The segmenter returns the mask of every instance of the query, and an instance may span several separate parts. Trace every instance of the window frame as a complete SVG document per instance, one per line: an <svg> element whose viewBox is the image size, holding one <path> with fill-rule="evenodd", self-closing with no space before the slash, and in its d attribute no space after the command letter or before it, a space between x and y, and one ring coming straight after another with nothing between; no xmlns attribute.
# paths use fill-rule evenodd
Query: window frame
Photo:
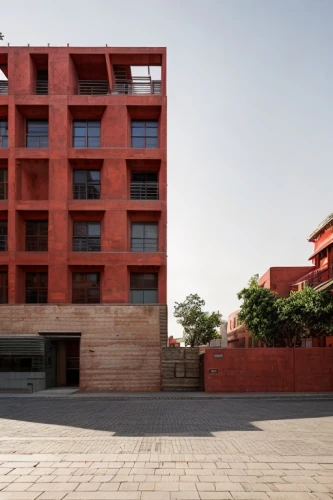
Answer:
<svg viewBox="0 0 333 500"><path fill-rule="evenodd" d="M6 271L0 271L0 304L7 304L8 302L8 272Z"/></svg>
<svg viewBox="0 0 333 500"><path fill-rule="evenodd" d="M27 119L26 122L26 147L29 148L45 149L49 147L48 141L49 137L49 120ZM34 132L29 132L29 125L35 124L37 127L38 122L40 125L43 124L48 126L44 128L47 130L47 133L39 133L38 135ZM38 145L30 144L29 143L29 138L33 139L34 138L38 139ZM43 139L45 143L41 145L41 142L43 142Z"/></svg>
<svg viewBox="0 0 333 500"><path fill-rule="evenodd" d="M97 148L101 148L101 120L73 120L72 129L72 147L76 149L88 148L90 149ZM99 128L99 135L89 137L88 131L89 129L89 124L91 125L93 123L98 123L98 126L95 127L91 126L90 129ZM90 146L89 143L89 139L97 138L98 136L99 141L98 145L94 145ZM75 135L75 129L85 129L85 134L81 136L82 135ZM84 145L76 145L75 140L80 138L84 139ZM85 127L79 127L78 124L80 123L85 124Z"/></svg>
<svg viewBox="0 0 333 500"><path fill-rule="evenodd" d="M153 172L139 172L131 171L130 194L130 200L159 200L159 178L157 171ZM135 176L140 176L143 178L140 180L134 180ZM157 180L148 180L150 176L154 176Z"/></svg>
<svg viewBox="0 0 333 500"><path fill-rule="evenodd" d="M6 120L0 120L0 148L8 148L8 123L8 119ZM7 133L3 133L3 132L7 132Z"/></svg>
<svg viewBox="0 0 333 500"><path fill-rule="evenodd" d="M8 251L8 220L0 220L0 252L4 252Z"/></svg>
<svg viewBox="0 0 333 500"><path fill-rule="evenodd" d="M131 148L138 149L159 149L159 120L131 120ZM134 145L135 139L142 139L142 145ZM147 130L156 130L156 136L148 134ZM157 139L154 142L157 145L149 145L150 139L153 144L153 139ZM147 126L147 124L155 124L156 126L151 127ZM138 134L141 129L143 130L143 134L138 136ZM134 130L137 132L134 135Z"/></svg>
<svg viewBox="0 0 333 500"><path fill-rule="evenodd" d="M8 169L6 168L0 168L0 200L7 200L8 198ZM2 180L1 178L2 176Z"/></svg>
<svg viewBox="0 0 333 500"><path fill-rule="evenodd" d="M130 248L131 252L138 252L151 253L158 252L159 242L159 225L157 221L139 222L133 221L131 223L131 227ZM156 228L156 238L151 238L145 235L149 227L153 227ZM141 225L143 228L143 237L133 236L133 228L139 228Z"/></svg>
<svg viewBox="0 0 333 500"><path fill-rule="evenodd" d="M48 271L35 272L27 271L25 274L25 304L41 304L48 303ZM37 284L34 286L28 286L28 277L33 278L33 274L37 279ZM37 301L32 301L28 300L28 292L36 292ZM46 278L46 285L41 285L41 277Z"/></svg>
<svg viewBox="0 0 333 500"><path fill-rule="evenodd" d="M26 220L25 250L29 252L31 251L36 252L48 252L48 220ZM35 224L35 230L32 234L28 234L28 226ZM43 224L46 224L46 234L44 233L45 229L41 229ZM35 243L35 249L33 247Z"/></svg>
<svg viewBox="0 0 333 500"><path fill-rule="evenodd" d="M130 272L130 304L158 304L158 272L149 273L147 272ZM147 296L153 292L155 294L155 298L153 301L149 300L145 300ZM152 277L153 275L155 281L154 286L149 285L149 280L148 276ZM134 295L138 296L140 292L142 295L142 300L134 300ZM137 281L137 283L133 282Z"/></svg>
<svg viewBox="0 0 333 500"><path fill-rule="evenodd" d="M101 189L101 171L96 169L73 169L73 180L72 184L73 190L72 188L73 199L77 200L88 199L100 199ZM86 178L84 183L80 182L75 182L75 174L78 173L84 173ZM98 172L99 176L99 181L88 180L88 175L92 172ZM98 195L94 196L89 196L89 188L93 188L98 186L99 190ZM82 192L81 187L83 187L84 193L83 191L84 196L82 196ZM75 192L77 187L78 193Z"/></svg>
<svg viewBox="0 0 333 500"><path fill-rule="evenodd" d="M101 221L73 221L72 242L72 252L101 252L101 232L102 228ZM89 225L99 225L99 238L93 235L89 237ZM85 227L85 235L79 236L75 234L79 224L84 225ZM83 244L84 241L86 244L86 249L82 249ZM99 247L96 249L92 249L92 245L96 245ZM99 240L98 244L94 243L93 244L93 240ZM81 248L79 251L76 247L78 246ZM77 241L78 245L76 245Z"/></svg>
<svg viewBox="0 0 333 500"><path fill-rule="evenodd" d="M94 304L101 303L101 273L95 271L91 272L72 272L72 304ZM88 286L89 282L88 277L90 275L96 275L97 278L95 283L98 287L98 300L89 300L89 291L93 290L97 290L97 287L92 286ZM81 286L75 286L76 281L75 276L86 277L81 282ZM77 295L83 296L83 300L75 300ZM78 280L77 283L80 283Z"/></svg>

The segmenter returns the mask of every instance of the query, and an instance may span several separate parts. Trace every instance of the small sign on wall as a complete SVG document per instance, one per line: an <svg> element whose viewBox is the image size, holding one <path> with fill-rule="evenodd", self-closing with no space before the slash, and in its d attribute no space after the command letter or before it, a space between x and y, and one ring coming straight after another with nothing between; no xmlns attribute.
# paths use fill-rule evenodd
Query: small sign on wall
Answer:
<svg viewBox="0 0 333 500"><path fill-rule="evenodd" d="M209 373L218 373L218 369L211 369L210 368Z"/></svg>
<svg viewBox="0 0 333 500"><path fill-rule="evenodd" d="M225 356L222 354L214 354L213 357L216 358L222 358Z"/></svg>

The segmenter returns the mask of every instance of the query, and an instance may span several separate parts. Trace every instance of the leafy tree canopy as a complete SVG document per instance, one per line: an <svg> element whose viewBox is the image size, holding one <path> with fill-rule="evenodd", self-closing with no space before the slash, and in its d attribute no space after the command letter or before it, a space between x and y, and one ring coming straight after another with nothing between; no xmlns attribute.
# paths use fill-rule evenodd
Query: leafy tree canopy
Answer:
<svg viewBox="0 0 333 500"><path fill-rule="evenodd" d="M205 301L200 298L198 294L189 294L183 302L179 303L175 302L174 315L177 319L177 323L183 326L183 340L186 346L188 345L192 347L206 344L211 340L217 337L218 333L216 329L221 323L221 314L218 312L213 312L210 314L202 310L205 305Z"/></svg>

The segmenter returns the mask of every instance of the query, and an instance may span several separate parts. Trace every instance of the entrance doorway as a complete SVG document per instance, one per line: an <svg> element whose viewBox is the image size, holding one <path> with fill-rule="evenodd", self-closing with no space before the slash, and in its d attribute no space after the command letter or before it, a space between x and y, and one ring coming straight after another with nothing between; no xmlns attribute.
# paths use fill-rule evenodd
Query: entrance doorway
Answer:
<svg viewBox="0 0 333 500"><path fill-rule="evenodd" d="M61 387L74 387L79 386L80 378L80 336L64 335L54 335L40 334L43 335L46 341L46 347L45 351L46 357L46 388Z"/></svg>

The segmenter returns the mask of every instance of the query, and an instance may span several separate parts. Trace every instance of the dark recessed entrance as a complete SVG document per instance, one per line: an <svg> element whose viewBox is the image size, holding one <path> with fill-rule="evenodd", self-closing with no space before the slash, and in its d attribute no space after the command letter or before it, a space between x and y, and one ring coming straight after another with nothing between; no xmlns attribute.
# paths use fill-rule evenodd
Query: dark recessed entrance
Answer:
<svg viewBox="0 0 333 500"><path fill-rule="evenodd" d="M80 333L47 333L42 332L38 334L45 338L46 342L46 347L45 351L46 357L46 388L59 387L69 387L79 386L80 376Z"/></svg>

